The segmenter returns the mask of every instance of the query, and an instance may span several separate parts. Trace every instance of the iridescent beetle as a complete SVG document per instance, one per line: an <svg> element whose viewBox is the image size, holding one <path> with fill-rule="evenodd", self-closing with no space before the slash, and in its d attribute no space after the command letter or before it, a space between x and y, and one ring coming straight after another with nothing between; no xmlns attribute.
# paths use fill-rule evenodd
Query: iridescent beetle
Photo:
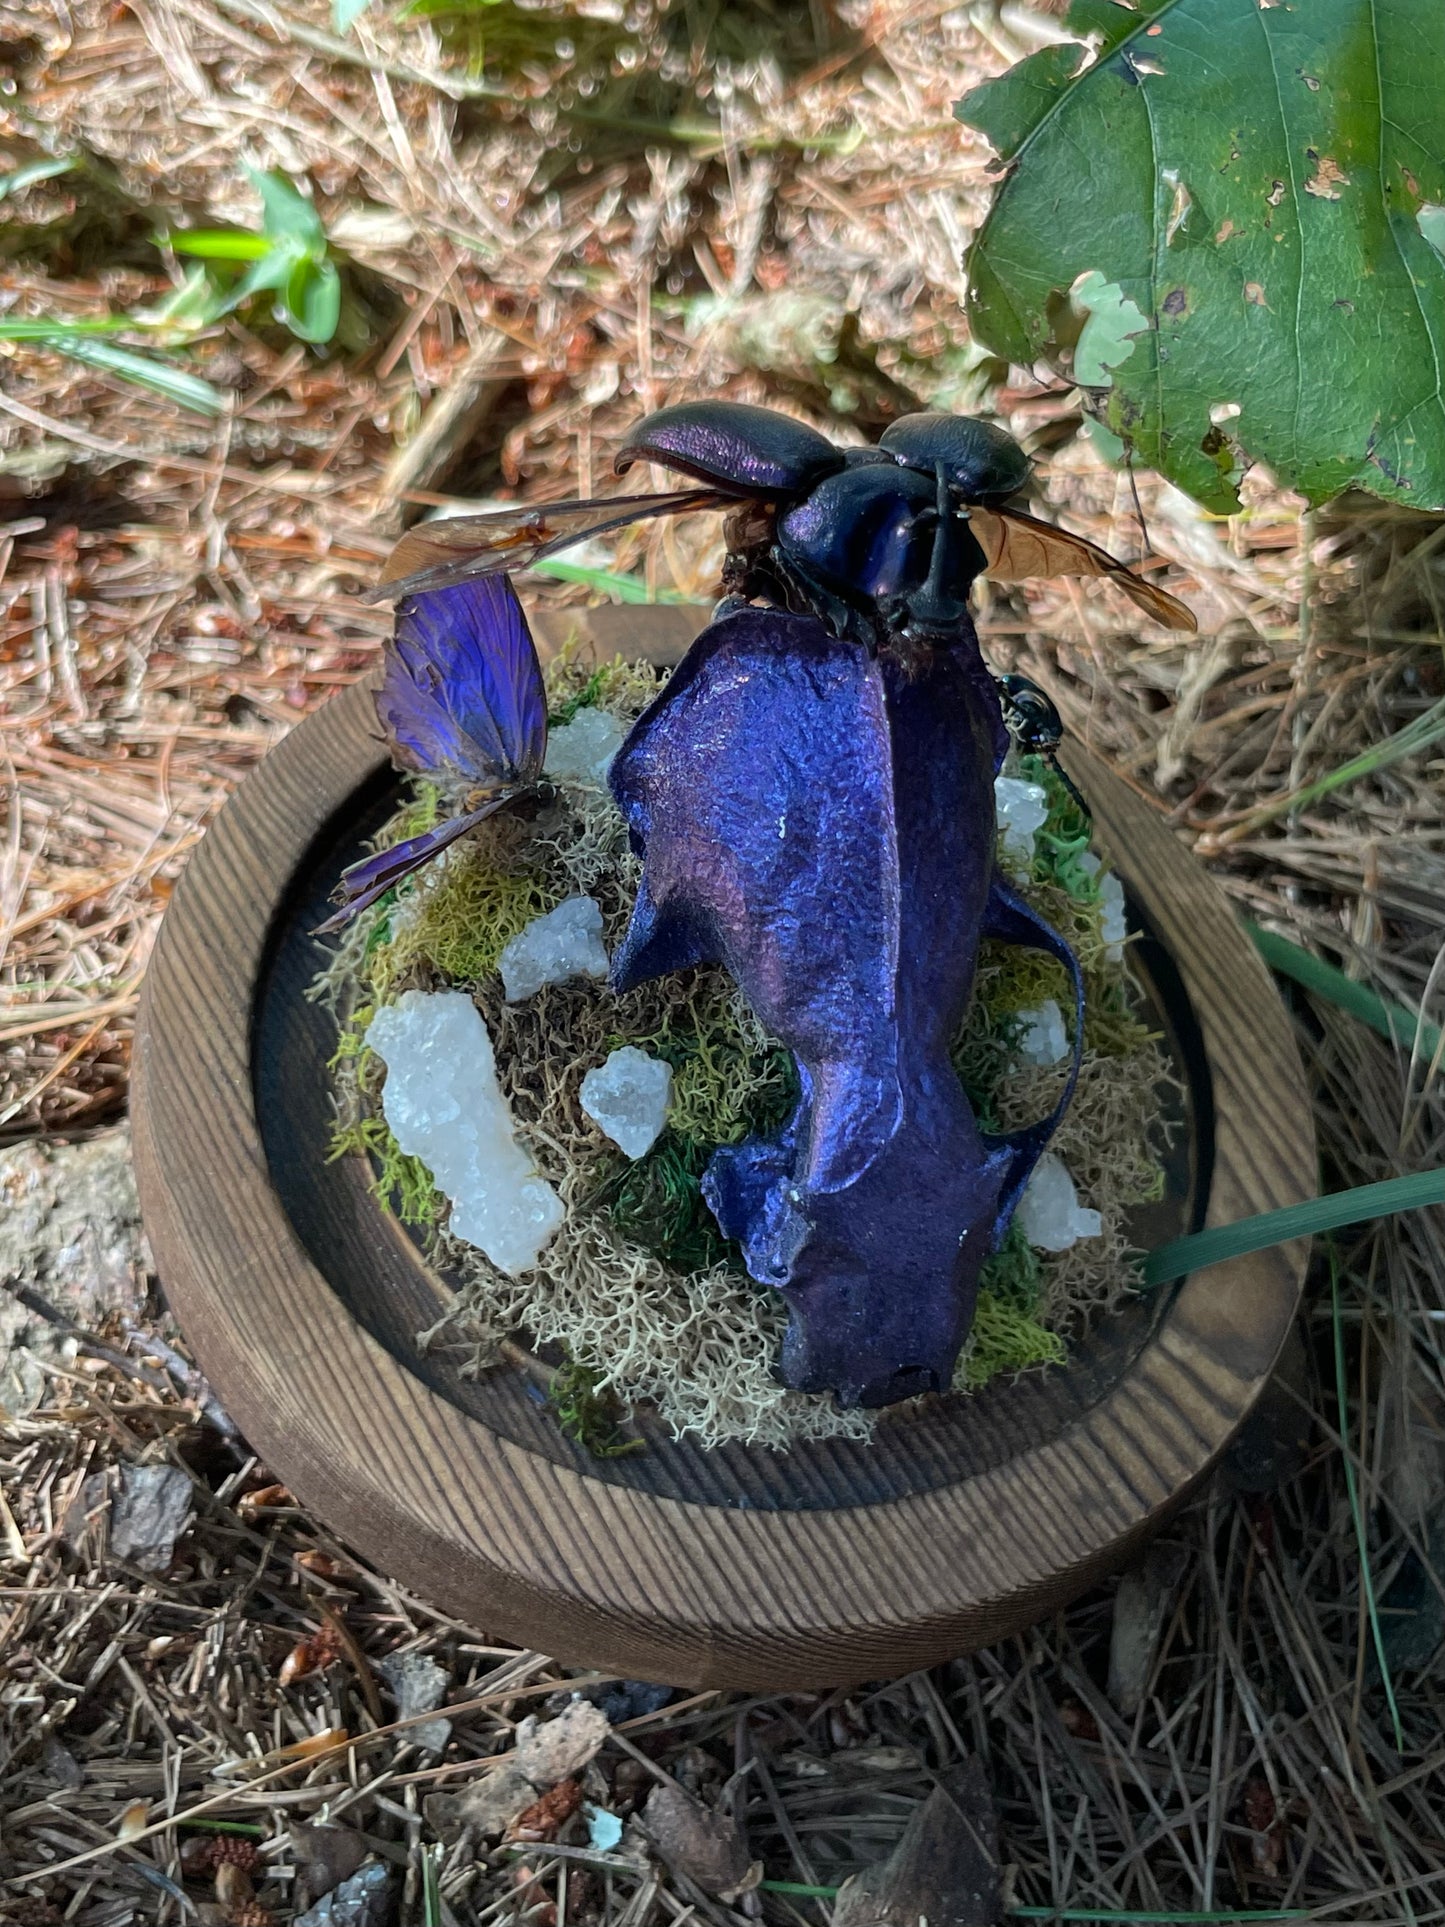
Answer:
<svg viewBox="0 0 1445 1927"><path fill-rule="evenodd" d="M565 502L426 523L401 537L371 598L388 599L435 590L503 569L521 569L590 536L607 533L642 519L703 509L729 509L724 589L818 614L835 634L907 657L922 647L947 647L960 631L971 583L982 573L1003 580L1082 574L1111 580L1148 614L1168 627L1192 631L1198 625L1186 606L1087 540L1008 506L1029 477L1028 457L1005 431L978 419L926 412L901 418L886 430L875 448L842 449L791 416L747 404L715 401L678 404L642 420L615 460L619 474L643 460L674 469L705 486L662 494Z"/></svg>
<svg viewBox="0 0 1445 1927"><path fill-rule="evenodd" d="M678 470L707 486L658 494L570 501L429 522L403 535L388 558L381 585L366 598L400 603L378 713L400 767L440 770L461 807L439 827L351 868L339 893L340 910L322 929L335 928L492 812L536 789L545 745L545 712L535 654L511 590L497 607L440 610L428 597L535 563L580 541L653 517L706 509L729 509L723 588L735 606L751 597L821 618L834 635L917 666L929 651L975 641L966 598L980 573L1005 580L1073 574L1110 579L1154 619L1179 630L1198 626L1186 606L1088 541L1008 506L1029 477L1029 459L1004 430L974 418L925 413L899 418L872 448L840 448L793 417L747 404L717 401L678 404L642 420L616 457L619 473L643 459ZM528 694L496 733L489 714L500 690L485 670L492 628L506 640L502 655ZM422 752L414 739L422 716L437 753Z"/></svg>

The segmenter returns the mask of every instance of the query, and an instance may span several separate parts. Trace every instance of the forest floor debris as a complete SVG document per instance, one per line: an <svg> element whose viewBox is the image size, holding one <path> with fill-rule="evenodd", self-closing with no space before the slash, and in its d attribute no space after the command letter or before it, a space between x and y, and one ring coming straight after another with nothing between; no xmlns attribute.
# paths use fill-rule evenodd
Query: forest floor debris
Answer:
<svg viewBox="0 0 1445 1927"><path fill-rule="evenodd" d="M1033 450L1051 511L1123 556L1146 560L1131 487L1080 438L1078 400L1056 382L983 366L962 328L960 253L985 204L993 162L949 112L967 86L1058 31L1046 13L988 4L698 8L616 19L597 8L488 7L483 51L473 21L366 17L342 39L318 0L77 1L44 20L0 6L6 181L41 163L3 202L7 316L134 314L174 292L155 228L256 219L240 158L311 182L343 271L349 344L322 356L253 316L208 328L186 364L237 399L213 419L35 343L7 343L0 403L0 1132L88 1140L122 1113L136 994L161 912L207 820L282 732L375 663L387 617L357 599L405 517L454 502L593 493L636 414L687 393L783 400L843 439L871 436L902 407L992 405ZM246 1452L158 1307L32 1310L46 1277L27 1259L0 1302L0 1323L59 1335L27 1346L29 1391L0 1432L0 1921L396 1921L827 1926L830 1887L891 1853L940 1778L972 1756L991 1786L1010 1905L1222 1916L1253 1907L1380 1923L1445 1920L1439 1601L1445 1594L1445 1222L1433 1211L1340 1238L1338 1303L1318 1273L1304 1318L1305 1449L1231 1459L1160 1543L1180 1564L1166 1604L1153 1578L1102 1587L1023 1637L929 1673L840 1693L669 1696L563 1669L441 1616L338 1546ZM1066 721L1204 856L1245 915L1324 954L1384 996L1441 1017L1445 522L1352 499L1314 515L1254 474L1239 516L1213 524L1173 491L1139 478L1152 556L1201 617L1202 642L1140 633L1123 603L1065 584L986 591L979 626L994 665L1036 677ZM1331 1189L1443 1161L1440 1067L1292 990ZM506 1765L525 1717L560 1718L577 1695L616 1707L598 1752L509 1845L451 1821ZM628 592L707 597L719 554L712 522L644 528L534 593L561 602L621 573ZM722 1900L657 1853L636 1813L665 1784L735 1825L762 1882ZM152 1470L187 1482L167 1564L153 1571L116 1548L117 1498ZM449 1682L437 1705L410 1700L398 1652L432 1662ZM1409 755L1372 754L1408 729Z"/></svg>

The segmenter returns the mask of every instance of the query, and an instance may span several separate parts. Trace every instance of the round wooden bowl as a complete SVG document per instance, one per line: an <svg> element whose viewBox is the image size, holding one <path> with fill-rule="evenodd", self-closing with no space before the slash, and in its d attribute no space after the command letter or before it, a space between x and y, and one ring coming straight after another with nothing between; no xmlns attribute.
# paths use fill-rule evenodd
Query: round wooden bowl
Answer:
<svg viewBox="0 0 1445 1927"><path fill-rule="evenodd" d="M1207 1269L1107 1320L1062 1369L888 1412L870 1444L834 1440L781 1453L675 1442L644 1416L645 1453L599 1462L564 1437L516 1372L463 1381L444 1351L420 1356L413 1335L435 1319L450 1289L373 1197L360 1159L326 1163L332 1023L304 994L324 955L310 935L340 870L390 809L395 790L365 685L356 685L294 731L240 789L206 837L174 897L149 971L136 1048L135 1143L145 1221L166 1289L207 1376L273 1473L371 1560L454 1615L557 1657L652 1681L759 1689L844 1684L925 1666L1019 1630L1114 1566L1190 1490L1231 1438L1267 1381L1300 1296L1308 1248L1301 1242ZM1167 1197L1134 1227L1140 1244L1296 1202L1315 1189L1310 1103L1282 1004L1222 895L1152 810L1088 754L1068 759L1131 898L1142 974L1184 1090ZM675 659L693 624L681 611L614 610L576 619L599 648ZM538 619L543 653L556 627Z"/></svg>

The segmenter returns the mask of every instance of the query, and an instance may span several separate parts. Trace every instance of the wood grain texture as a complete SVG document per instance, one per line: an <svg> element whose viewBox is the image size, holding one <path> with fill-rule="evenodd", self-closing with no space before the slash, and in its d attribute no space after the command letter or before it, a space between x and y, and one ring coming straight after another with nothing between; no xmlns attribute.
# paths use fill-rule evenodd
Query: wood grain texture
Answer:
<svg viewBox="0 0 1445 1927"><path fill-rule="evenodd" d="M358 818L382 806L389 784L365 686L337 697L278 747L220 815L177 889L149 971L136 1044L135 1145L145 1220L165 1286L204 1370L270 1469L373 1561L454 1615L557 1655L651 1680L760 1689L848 1683L927 1665L1021 1628L1107 1571L1185 1495L1224 1447L1266 1382L1298 1301L1307 1253L1302 1243L1211 1268L1103 1330L1068 1367L966 1401L934 1400L887 1417L875 1448L837 1443L787 1455L701 1452L655 1435L638 1459L599 1465L557 1441L502 1373L471 1390L408 1347L412 1305L434 1305L444 1288L367 1194L362 1173L319 1168L316 1131L299 1121L318 1035L299 1009L306 902L354 852ZM1283 1006L1220 893L1159 819L1086 752L1067 760L1093 805L1099 836L1177 969L1191 1043L1194 1180L1209 1224L1294 1202L1317 1189L1310 1105ZM612 609L581 618L599 649L674 659L699 619L692 610ZM287 1093L297 1116L258 1118L257 1087ZM544 649L580 619L537 624Z"/></svg>

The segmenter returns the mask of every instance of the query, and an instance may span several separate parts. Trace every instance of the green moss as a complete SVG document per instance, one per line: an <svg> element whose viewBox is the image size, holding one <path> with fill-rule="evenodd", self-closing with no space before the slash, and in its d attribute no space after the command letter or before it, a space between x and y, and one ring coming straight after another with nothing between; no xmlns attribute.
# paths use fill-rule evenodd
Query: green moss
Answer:
<svg viewBox="0 0 1445 1927"><path fill-rule="evenodd" d="M969 1391L979 1390L1001 1373L1016 1373L1039 1365L1064 1363L1067 1353L1061 1336L985 1289L981 1289L977 1301L970 1345L960 1367L962 1386Z"/></svg>
<svg viewBox="0 0 1445 1927"><path fill-rule="evenodd" d="M666 1128L643 1158L622 1162L603 1188L602 1198L618 1231L645 1249L651 1250L683 1272L701 1271L736 1258L736 1248L724 1239L701 1193L701 1179L715 1146L687 1139L674 1129Z"/></svg>
<svg viewBox="0 0 1445 1927"><path fill-rule="evenodd" d="M1011 1225L1001 1247L984 1265L969 1346L959 1368L963 1388L976 1391L1000 1373L1020 1371L1039 1364L1062 1363L1067 1354L1061 1338L1038 1322L1043 1280L1041 1263L1016 1222Z"/></svg>
<svg viewBox="0 0 1445 1927"><path fill-rule="evenodd" d="M791 1053L757 1033L751 1037L743 1025L737 992L721 971L697 972L689 1001L662 1028L643 1035L617 1038L616 1044L631 1043L668 1063L674 1072L668 1122L681 1138L711 1146L740 1142L746 1136L775 1129L798 1099L797 1073Z"/></svg>
<svg viewBox="0 0 1445 1927"><path fill-rule="evenodd" d="M1033 754L1019 758L1020 773L1026 780L1041 785L1047 794L1049 817L1036 835L1032 877L1040 885L1053 885L1081 904L1097 904L1099 892L1098 878L1079 862L1090 850L1091 821L1049 760Z"/></svg>
<svg viewBox="0 0 1445 1927"><path fill-rule="evenodd" d="M600 667L593 670L581 686L558 702L549 711L549 726L553 728L562 727L571 723L582 708L597 706L604 684L604 672Z"/></svg>
<svg viewBox="0 0 1445 1927"><path fill-rule="evenodd" d="M546 674L550 726L561 727L572 721L581 708L595 706L607 709L625 720L632 720L654 698L662 681L658 671L647 661L630 661L620 656L598 666L583 660L577 650L570 646L548 665Z"/></svg>
<svg viewBox="0 0 1445 1927"><path fill-rule="evenodd" d="M423 963L453 983L476 983L496 970L502 949L536 917L554 908L560 897L544 876L505 869L489 858L487 849L475 845L459 850L443 870L434 872L415 914L374 953L370 975L372 987L382 1002L403 974Z"/></svg>
<svg viewBox="0 0 1445 1927"><path fill-rule="evenodd" d="M383 1116L365 1115L335 1128L328 1151L328 1163L353 1152L364 1157L373 1164L372 1190L384 1207L407 1225L433 1227L438 1223L445 1208L445 1197L435 1189L429 1170L419 1158L401 1152Z"/></svg>
<svg viewBox="0 0 1445 1927"><path fill-rule="evenodd" d="M557 1370L548 1394L548 1406L555 1414L563 1434L583 1445L592 1456L603 1459L620 1457L646 1449L643 1439L626 1437L620 1426L618 1409L610 1394L598 1391L598 1374L590 1368L570 1360Z"/></svg>

